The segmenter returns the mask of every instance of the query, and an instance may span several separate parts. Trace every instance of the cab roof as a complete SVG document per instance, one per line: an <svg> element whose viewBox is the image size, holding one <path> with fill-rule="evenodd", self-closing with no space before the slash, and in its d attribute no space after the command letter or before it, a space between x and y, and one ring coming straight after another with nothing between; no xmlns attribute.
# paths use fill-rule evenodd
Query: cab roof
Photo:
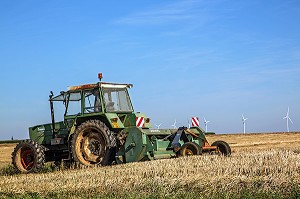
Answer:
<svg viewBox="0 0 300 199"><path fill-rule="evenodd" d="M100 87L105 88L132 88L133 86L133 84L127 84L113 83L103 82L99 82L95 84L87 84L75 86L72 86L68 87L68 91L72 91L88 89Z"/></svg>

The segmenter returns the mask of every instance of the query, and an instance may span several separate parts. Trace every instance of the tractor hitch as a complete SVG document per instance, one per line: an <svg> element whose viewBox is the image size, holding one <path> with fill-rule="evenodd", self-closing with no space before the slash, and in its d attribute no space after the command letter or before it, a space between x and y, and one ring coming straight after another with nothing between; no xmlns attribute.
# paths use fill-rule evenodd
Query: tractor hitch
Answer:
<svg viewBox="0 0 300 199"><path fill-rule="evenodd" d="M177 132L171 135L170 138L174 140L172 141L170 149L173 149L174 152L178 152L179 151L181 147L180 140L181 140L185 143L189 141L185 132L186 129L187 131L187 127L186 127L182 126L184 127L179 127Z"/></svg>

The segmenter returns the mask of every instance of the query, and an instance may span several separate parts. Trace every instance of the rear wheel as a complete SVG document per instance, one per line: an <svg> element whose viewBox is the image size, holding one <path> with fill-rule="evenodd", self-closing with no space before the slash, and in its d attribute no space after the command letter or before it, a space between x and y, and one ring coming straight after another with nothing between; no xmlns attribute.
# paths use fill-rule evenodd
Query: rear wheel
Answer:
<svg viewBox="0 0 300 199"><path fill-rule="evenodd" d="M217 146L217 148L218 152L225 156L227 156L231 154L231 149L228 143L224 141L214 141L216 142L212 143L212 146Z"/></svg>
<svg viewBox="0 0 300 199"><path fill-rule="evenodd" d="M71 146L73 159L77 162L83 165L88 166L100 164L105 165L111 164L114 159L115 155L114 153L116 145L116 140L115 136L104 123L98 120L88 120L80 125L75 131L72 140Z"/></svg>
<svg viewBox="0 0 300 199"><path fill-rule="evenodd" d="M44 148L42 146L31 140L25 140L23 141L22 141L17 145L12 153L12 163L13 165L19 172L24 173L28 173L37 171L43 168L45 160Z"/></svg>
<svg viewBox="0 0 300 199"><path fill-rule="evenodd" d="M187 142L183 144L179 152L180 156L185 156L198 155L202 154L202 150L200 146L197 143L193 142Z"/></svg>

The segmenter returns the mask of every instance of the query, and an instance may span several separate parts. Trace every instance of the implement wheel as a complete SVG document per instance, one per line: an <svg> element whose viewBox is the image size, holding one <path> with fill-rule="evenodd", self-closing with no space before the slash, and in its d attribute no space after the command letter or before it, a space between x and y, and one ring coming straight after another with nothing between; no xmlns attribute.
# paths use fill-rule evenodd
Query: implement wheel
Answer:
<svg viewBox="0 0 300 199"><path fill-rule="evenodd" d="M115 155L114 153L116 145L116 140L115 136L112 131L110 131L106 125L102 122L98 120L88 120L77 127L75 131L72 139L71 148L72 154L74 161L83 165L88 166L100 164L105 165L111 164L114 159Z"/></svg>
<svg viewBox="0 0 300 199"><path fill-rule="evenodd" d="M31 140L25 140L23 141L22 141L17 145L12 153L12 163L15 168L20 172L23 173L27 173L39 171L44 166L45 158L44 150L42 146Z"/></svg>
<svg viewBox="0 0 300 199"><path fill-rule="evenodd" d="M185 156L198 155L202 154L202 150L200 146L197 143L193 142L187 142L183 144L179 152L180 157L181 156Z"/></svg>
<svg viewBox="0 0 300 199"><path fill-rule="evenodd" d="M212 146L217 146L217 152L218 152L225 156L229 156L231 153L231 149L228 143L224 141L214 141L216 142L212 143Z"/></svg>

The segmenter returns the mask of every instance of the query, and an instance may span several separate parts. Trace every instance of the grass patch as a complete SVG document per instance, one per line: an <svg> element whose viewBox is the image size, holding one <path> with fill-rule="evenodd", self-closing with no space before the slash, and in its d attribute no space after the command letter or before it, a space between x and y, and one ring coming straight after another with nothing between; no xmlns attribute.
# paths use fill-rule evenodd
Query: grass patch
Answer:
<svg viewBox="0 0 300 199"><path fill-rule="evenodd" d="M82 198L92 198L96 199L101 198L113 199L118 198L136 198L151 199L155 198L160 199L175 199L179 198L186 199L201 199L208 198L213 199L226 198L230 199L231 198L268 199L298 199L300 196L300 191L299 186L294 185L287 193L283 190L279 191L268 191L243 188L236 192L227 191L229 192L214 191L212 190L203 192L186 187L186 189L182 189L174 190L173 192L166 195L161 191L159 187L151 187L159 190L155 192L148 192L136 190L132 192L99 192L95 189L86 189L74 191L62 191L58 192L44 193L30 192L22 194L8 193L0 193L0 198L29 199L38 199L43 198L56 199L67 198L65 199Z"/></svg>
<svg viewBox="0 0 300 199"><path fill-rule="evenodd" d="M0 144L7 144L14 143L18 143L22 140L0 140Z"/></svg>
<svg viewBox="0 0 300 199"><path fill-rule="evenodd" d="M9 164L5 166L4 165L1 169L0 167L0 176L11 176L20 174L18 170L15 169L13 165ZM35 172L38 173L50 173L56 171L60 170L59 169L59 168L55 166L51 163L47 163L41 170Z"/></svg>
<svg viewBox="0 0 300 199"><path fill-rule="evenodd" d="M17 173L17 172L13 166L14 165L7 165L1 168L0 169L0 176L5 176L16 175Z"/></svg>

